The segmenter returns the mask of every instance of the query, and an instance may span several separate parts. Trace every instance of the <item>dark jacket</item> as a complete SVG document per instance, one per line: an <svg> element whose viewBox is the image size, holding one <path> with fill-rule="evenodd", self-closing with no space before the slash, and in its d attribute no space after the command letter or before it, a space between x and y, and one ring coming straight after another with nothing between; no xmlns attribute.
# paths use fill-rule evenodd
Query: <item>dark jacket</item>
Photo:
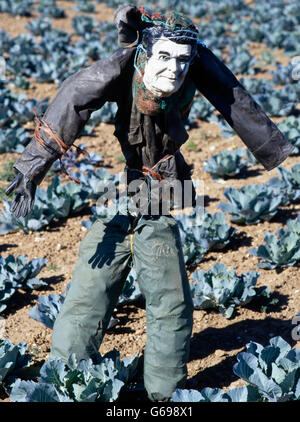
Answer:
<svg viewBox="0 0 300 422"><path fill-rule="evenodd" d="M190 168L185 161L180 151L180 146L187 140L188 136L184 128L183 117L176 108L170 113L162 113L157 116L143 115L137 111L132 92L132 84L134 69L133 63L136 47L126 49L119 49L111 57L103 59L67 78L63 83L56 96L46 111L43 119L66 145L71 146L87 122L92 112L101 108L105 102L116 102L118 106L115 122L115 135L118 139L125 157L127 169L141 169L142 165L152 166L166 154L173 154L174 160L163 165L170 167L161 170L171 170L173 177L183 180L190 178ZM207 47L199 46L197 55L190 68L186 78L192 80L198 90L220 112L260 163L269 171L277 166L291 153L294 147L284 137L277 127L268 117L227 67ZM62 155L58 145L47 133L40 129L40 135L44 139L46 147L42 147L33 138L14 165L17 170L39 184L54 161Z"/></svg>

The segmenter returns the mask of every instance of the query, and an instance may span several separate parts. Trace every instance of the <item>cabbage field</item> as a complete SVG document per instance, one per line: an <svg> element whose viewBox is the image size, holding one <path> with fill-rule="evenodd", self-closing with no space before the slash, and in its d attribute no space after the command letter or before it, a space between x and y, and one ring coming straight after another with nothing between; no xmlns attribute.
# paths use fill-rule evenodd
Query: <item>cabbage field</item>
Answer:
<svg viewBox="0 0 300 422"><path fill-rule="evenodd" d="M229 68L294 146L294 152L278 167L268 172L255 159L224 119L205 98L197 94L186 124L190 139L180 148L186 160L192 166L194 186L203 186L204 211L201 220L195 210L174 214L179 226L195 310L186 388L174 391L172 402L276 402L300 400L300 90L300 0L271 0L267 2L252 0L153 0L144 0L143 5L164 10L172 9L189 14L196 24L202 40ZM141 363L147 336L144 299L133 267L127 279L100 349L99 362L78 361L73 354L66 365L58 359L48 361L53 324L67 293L77 259L79 245L94 220L101 217L95 206L102 185L111 184L118 187L118 174L123 171L125 162L118 142L113 134L116 105L110 102L93 114L76 142L89 156L71 150L68 158L63 159L64 168L81 183L76 184L65 174L59 162L54 163L37 191L35 205L29 216L17 219L8 211L12 198L5 195L5 189L14 177L13 164L33 135L35 107L41 116L63 82L70 75L115 51L118 47L113 17L115 8L123 2L115 0L39 0L0 0L0 362L0 402L81 402L85 401L116 402L145 400Z"/></svg>

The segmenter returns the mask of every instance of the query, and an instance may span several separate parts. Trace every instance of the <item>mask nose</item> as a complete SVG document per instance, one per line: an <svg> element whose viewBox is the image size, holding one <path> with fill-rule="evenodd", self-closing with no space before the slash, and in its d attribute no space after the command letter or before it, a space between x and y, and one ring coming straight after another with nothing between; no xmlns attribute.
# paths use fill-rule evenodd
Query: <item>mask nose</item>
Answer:
<svg viewBox="0 0 300 422"><path fill-rule="evenodd" d="M181 71L179 64L176 58L175 57L171 57L168 61L168 68L172 73L177 74Z"/></svg>

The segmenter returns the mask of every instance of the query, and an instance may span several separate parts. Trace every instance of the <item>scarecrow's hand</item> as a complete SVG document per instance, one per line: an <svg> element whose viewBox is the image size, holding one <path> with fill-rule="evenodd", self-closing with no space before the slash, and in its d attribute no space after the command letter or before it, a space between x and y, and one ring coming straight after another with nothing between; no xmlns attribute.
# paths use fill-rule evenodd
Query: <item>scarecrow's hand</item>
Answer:
<svg viewBox="0 0 300 422"><path fill-rule="evenodd" d="M24 217L30 213L32 209L34 203L34 199L36 190L36 184L28 179L29 178L23 175L24 174L19 173L5 191L6 195L10 195L14 191L16 194L15 198L11 205L10 210L15 216L16 218L20 217Z"/></svg>

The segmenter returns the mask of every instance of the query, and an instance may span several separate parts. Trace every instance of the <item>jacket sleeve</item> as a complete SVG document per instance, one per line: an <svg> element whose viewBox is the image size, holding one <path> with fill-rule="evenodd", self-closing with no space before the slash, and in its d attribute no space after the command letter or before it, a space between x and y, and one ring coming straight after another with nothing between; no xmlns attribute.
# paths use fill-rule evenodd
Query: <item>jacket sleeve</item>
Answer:
<svg viewBox="0 0 300 422"><path fill-rule="evenodd" d="M283 135L276 125L275 125L237 79L225 64L214 55L211 50L205 47L199 47L197 55L191 67L191 76L199 92L205 96L223 116L260 163L269 171L279 165L293 151L294 147Z"/></svg>
<svg viewBox="0 0 300 422"><path fill-rule="evenodd" d="M51 129L67 146L71 146L88 120L92 112L99 109L108 101L118 101L120 93L120 87L126 75L126 67L132 56L133 49L120 49L110 57L101 60L69 77L64 81L55 97L47 109L43 117L43 121L47 123ZM41 129L39 133L45 143L45 147L41 146L33 138L13 166L21 173L37 184L39 184L55 160L61 156L60 148L56 141Z"/></svg>

